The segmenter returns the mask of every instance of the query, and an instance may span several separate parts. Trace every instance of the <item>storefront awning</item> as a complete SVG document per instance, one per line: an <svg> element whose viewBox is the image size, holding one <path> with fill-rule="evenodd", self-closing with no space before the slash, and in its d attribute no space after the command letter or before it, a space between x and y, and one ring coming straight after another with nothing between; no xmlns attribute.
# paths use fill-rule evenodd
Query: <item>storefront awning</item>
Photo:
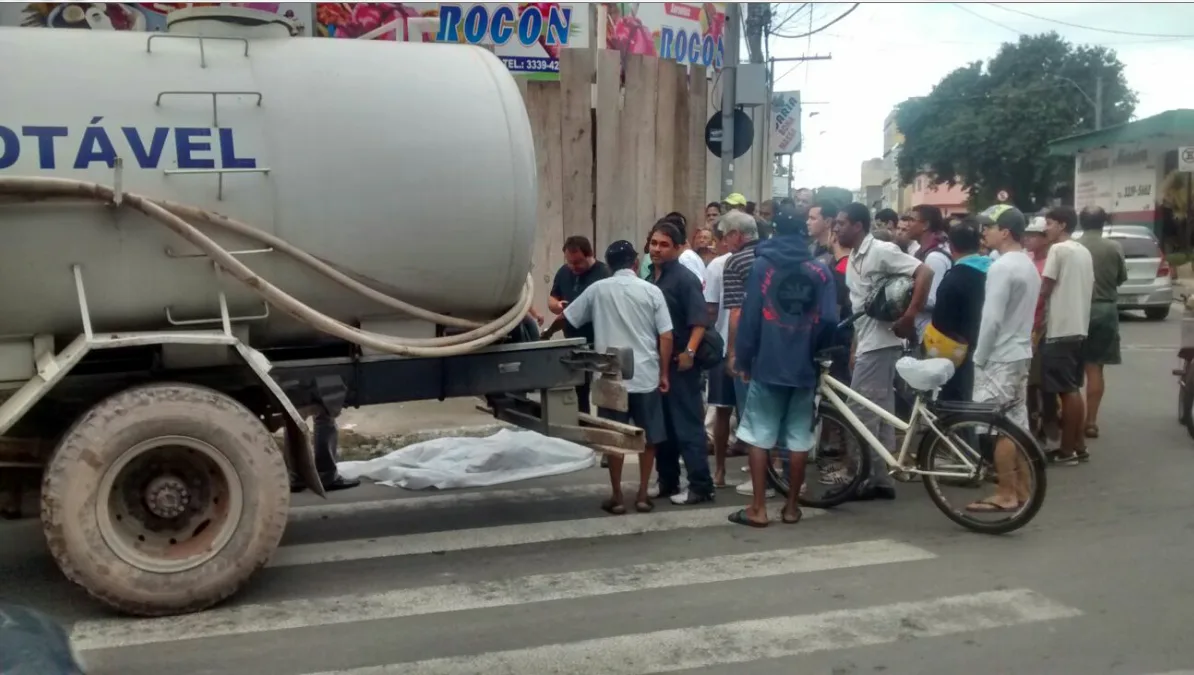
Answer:
<svg viewBox="0 0 1194 675"><path fill-rule="evenodd" d="M1065 156L1086 150L1118 144L1133 143L1169 138L1177 142L1187 142L1194 138L1194 110L1186 109L1178 109L1161 113L1151 117L1099 130L1064 137L1050 142L1048 146L1049 154Z"/></svg>

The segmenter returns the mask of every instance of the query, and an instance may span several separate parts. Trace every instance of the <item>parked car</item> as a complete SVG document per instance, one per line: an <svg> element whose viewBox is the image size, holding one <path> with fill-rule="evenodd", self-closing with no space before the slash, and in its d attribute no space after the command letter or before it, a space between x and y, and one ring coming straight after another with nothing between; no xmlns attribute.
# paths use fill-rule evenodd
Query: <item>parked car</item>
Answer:
<svg viewBox="0 0 1194 675"><path fill-rule="evenodd" d="M1149 320L1163 320L1168 316L1174 297L1170 266L1151 227L1135 225L1112 225L1104 229L1104 237L1120 244L1124 251L1128 280L1118 288L1118 307L1121 311L1142 310ZM1079 230L1072 235L1077 238L1083 233Z"/></svg>

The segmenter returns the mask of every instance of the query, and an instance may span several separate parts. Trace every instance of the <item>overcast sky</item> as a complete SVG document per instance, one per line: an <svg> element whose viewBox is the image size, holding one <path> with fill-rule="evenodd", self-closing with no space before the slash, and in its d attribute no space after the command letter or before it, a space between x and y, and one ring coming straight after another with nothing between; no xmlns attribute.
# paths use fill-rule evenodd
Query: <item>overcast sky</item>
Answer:
<svg viewBox="0 0 1194 675"><path fill-rule="evenodd" d="M1194 87L1189 86L1186 70L1194 61L1194 4L1128 3L865 3L842 21L809 39L771 39L772 57L832 53L833 59L798 65L778 64L776 90L801 90L803 100L828 103L804 107L804 151L796 157L795 185L859 187L861 161L882 155L882 123L893 106L910 97L927 94L942 77L957 67L993 56L1002 41L1017 41L1019 33L1032 34L1055 30L1070 42L1105 45L1116 50L1126 69L1128 83L1138 93L1137 119L1175 108L1194 108ZM842 13L853 3L814 3L812 19L814 29ZM784 29L789 35L808 32L807 9L796 23ZM1008 9L1030 12L1046 20L1015 14ZM1101 30L1070 27L1050 20L1061 21ZM1149 34L1145 36L1116 34L1107 30ZM1163 37L1159 35L1190 35L1186 38Z"/></svg>

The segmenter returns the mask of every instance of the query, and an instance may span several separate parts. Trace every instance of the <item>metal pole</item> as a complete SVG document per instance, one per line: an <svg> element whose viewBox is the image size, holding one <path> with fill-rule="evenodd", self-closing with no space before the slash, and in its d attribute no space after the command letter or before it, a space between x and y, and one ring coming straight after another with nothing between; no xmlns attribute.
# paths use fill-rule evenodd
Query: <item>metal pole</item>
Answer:
<svg viewBox="0 0 1194 675"><path fill-rule="evenodd" d="M1097 75L1095 82L1095 113L1094 122L1095 130L1101 130L1102 126L1103 102L1103 79L1101 75Z"/></svg>
<svg viewBox="0 0 1194 675"><path fill-rule="evenodd" d="M738 3L727 3L725 13L724 59L721 72L722 90L721 110L722 124L721 163L721 198L735 191L734 148L734 114L737 107L736 90L736 68L739 62L740 24L739 7Z"/></svg>
<svg viewBox="0 0 1194 675"><path fill-rule="evenodd" d="M765 103L762 107L762 120L760 125L760 142L758 148L760 185L758 191L757 203L761 204L762 202L772 198L773 186L772 176L774 171L768 169L774 166L775 156L772 151L772 138L774 131L774 125L772 121L772 99L774 86L773 77L773 68L772 64L767 64L767 83Z"/></svg>

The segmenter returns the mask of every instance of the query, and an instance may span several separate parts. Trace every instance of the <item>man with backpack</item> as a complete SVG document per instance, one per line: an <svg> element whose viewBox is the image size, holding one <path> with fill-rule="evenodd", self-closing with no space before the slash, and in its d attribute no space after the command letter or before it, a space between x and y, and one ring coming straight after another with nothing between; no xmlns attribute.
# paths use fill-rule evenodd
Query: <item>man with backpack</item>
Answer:
<svg viewBox="0 0 1194 675"><path fill-rule="evenodd" d="M953 265L944 218L939 208L925 203L912 208L907 226L907 234L911 241L907 252L934 271L933 280L924 309L916 318L916 324L918 343L930 322L937 295L939 285Z"/></svg>
<svg viewBox="0 0 1194 675"><path fill-rule="evenodd" d="M764 499L770 449L780 446L788 456L790 489L781 517L783 523L798 524L802 515L798 502L808 452L813 446L814 395L820 371L814 357L819 349L831 345L838 318L834 281L828 266L812 257L807 248L807 211L802 207L782 207L774 220L776 237L759 245L748 281L735 344L735 365L748 387L737 437L749 447L752 488L752 505L729 516L732 523L764 528L769 522Z"/></svg>

